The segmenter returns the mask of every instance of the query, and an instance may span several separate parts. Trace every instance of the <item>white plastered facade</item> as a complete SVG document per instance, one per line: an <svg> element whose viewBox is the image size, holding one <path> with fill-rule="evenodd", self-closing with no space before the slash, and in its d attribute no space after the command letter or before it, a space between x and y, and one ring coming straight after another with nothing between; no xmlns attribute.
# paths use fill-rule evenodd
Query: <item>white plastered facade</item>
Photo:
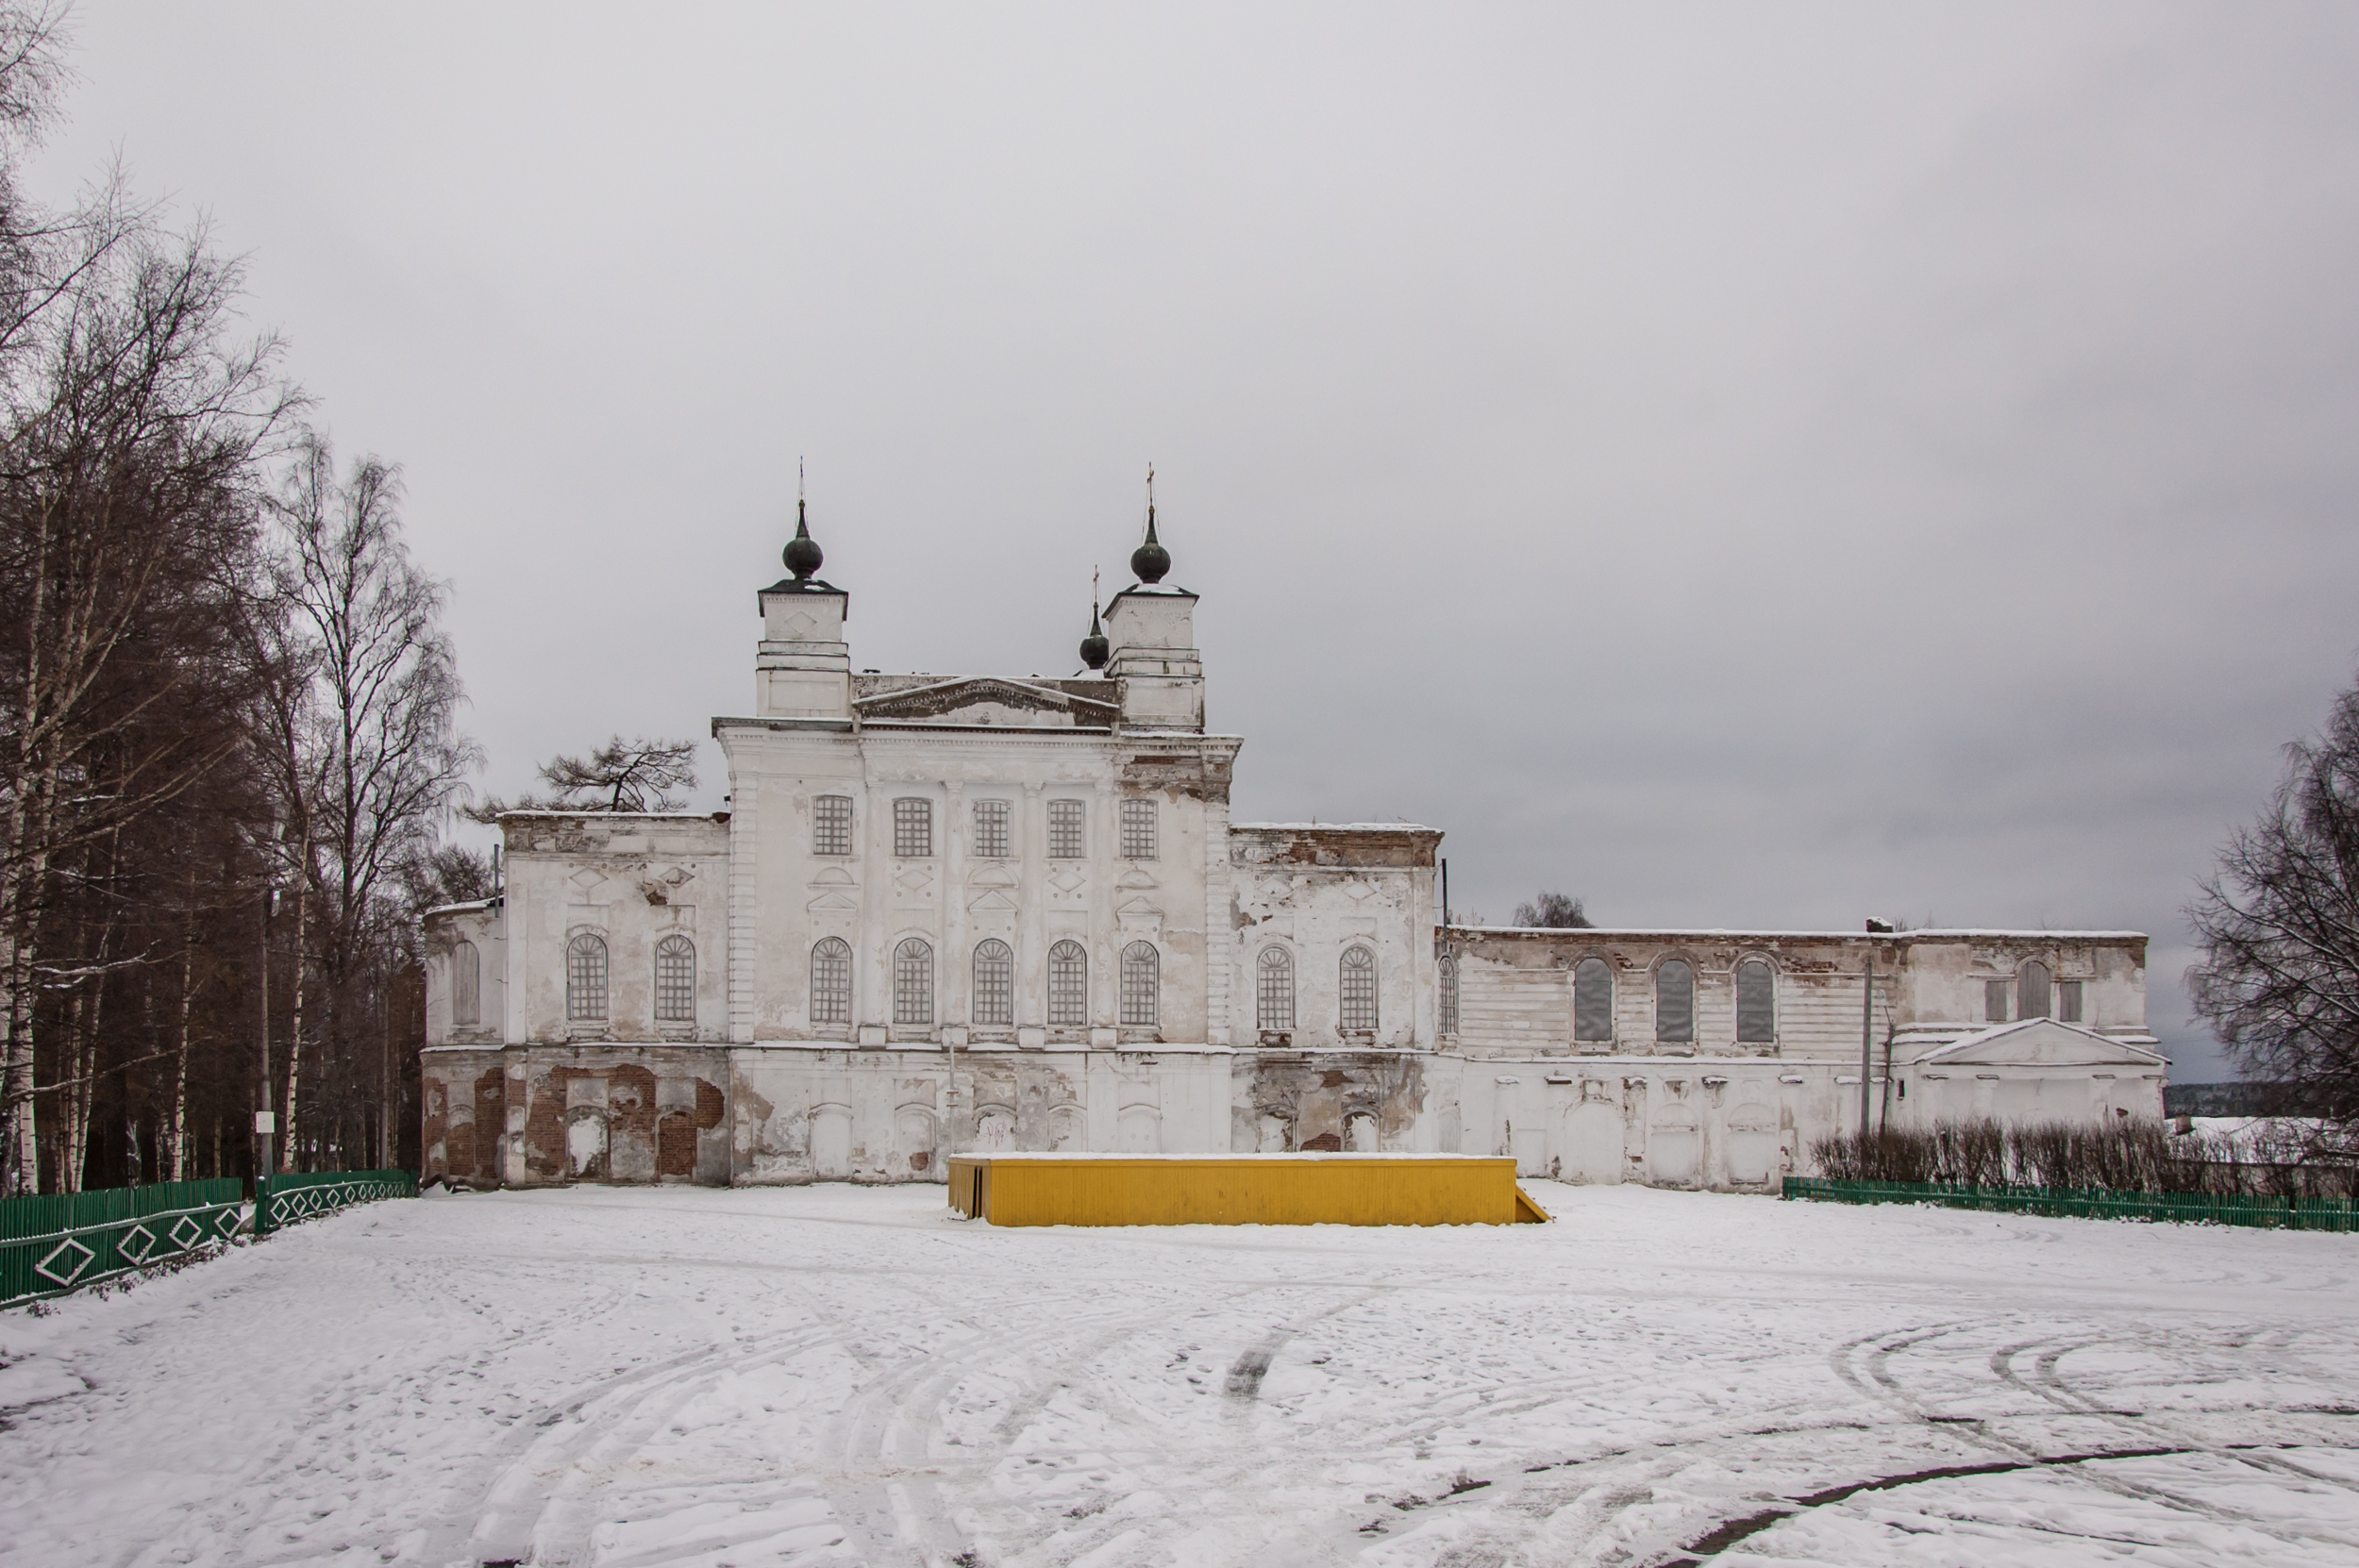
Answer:
<svg viewBox="0 0 2359 1568"><path fill-rule="evenodd" d="M712 721L729 770L728 810L709 815L524 811L504 816L501 895L427 915L427 1174L483 1186L611 1181L940 1180L948 1152L995 1148L1166 1152L1390 1149L1511 1153L1528 1174L1758 1191L1807 1169L1812 1139L1857 1124L1865 1031L1871 1116L2159 1114L2165 1065L2145 1027L2144 938L2137 933L1485 930L1443 926L1435 893L1439 831L1408 824L1231 824L1228 799L1242 739L1209 731L1192 593L1156 584L1128 589L1107 608L1104 671L1076 679L854 673L845 634L848 595L805 577L763 590L752 711ZM2003 1017L2030 965L2079 1023ZM1769 991L1739 1026L1736 976L1746 963L1767 965ZM1610 974L1610 1028L1579 1008L1580 975ZM1666 972L1690 998L1682 1028L1662 1011ZM1869 960L1880 976L1874 1009L1861 1008Z"/></svg>

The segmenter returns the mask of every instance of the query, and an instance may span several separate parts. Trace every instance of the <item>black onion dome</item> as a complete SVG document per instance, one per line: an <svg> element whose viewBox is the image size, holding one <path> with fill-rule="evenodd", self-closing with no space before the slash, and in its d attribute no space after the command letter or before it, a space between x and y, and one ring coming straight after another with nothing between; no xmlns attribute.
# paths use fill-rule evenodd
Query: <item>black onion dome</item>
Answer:
<svg viewBox="0 0 2359 1568"><path fill-rule="evenodd" d="M1158 541L1153 510L1150 505L1146 539L1129 559L1131 568L1142 583L1151 586L1161 580L1169 571L1171 564L1170 554Z"/></svg>
<svg viewBox="0 0 2359 1568"><path fill-rule="evenodd" d="M1089 633L1079 645L1079 653L1085 666L1093 670L1100 670L1108 663L1111 651L1110 641L1103 633L1097 610L1094 605L1092 626Z"/></svg>
<svg viewBox="0 0 2359 1568"><path fill-rule="evenodd" d="M824 562L824 552L810 535L805 515L805 503L798 499L797 533L782 552L783 563L797 581L810 579L819 571Z"/></svg>

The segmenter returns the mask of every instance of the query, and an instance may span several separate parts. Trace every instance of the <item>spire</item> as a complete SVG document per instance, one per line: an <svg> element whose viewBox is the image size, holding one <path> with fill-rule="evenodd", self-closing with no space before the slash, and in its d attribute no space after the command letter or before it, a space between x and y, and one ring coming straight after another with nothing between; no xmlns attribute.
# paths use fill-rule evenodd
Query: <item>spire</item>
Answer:
<svg viewBox="0 0 2359 1568"><path fill-rule="evenodd" d="M798 459L797 530L795 537L782 552L783 562L797 582L807 581L819 571L824 562L824 552L811 538L808 528L801 462Z"/></svg>
<svg viewBox="0 0 2359 1568"><path fill-rule="evenodd" d="M1100 622L1097 573L1093 571L1093 614L1090 631L1079 646L1079 653L1085 666L1092 670L1102 670L1110 659L1111 647L1109 639L1104 635Z"/></svg>
<svg viewBox="0 0 2359 1568"><path fill-rule="evenodd" d="M1147 473L1147 517L1145 542L1131 555L1130 567L1143 584L1153 586L1168 573L1171 563L1169 552L1162 545L1157 537L1152 468L1150 463Z"/></svg>

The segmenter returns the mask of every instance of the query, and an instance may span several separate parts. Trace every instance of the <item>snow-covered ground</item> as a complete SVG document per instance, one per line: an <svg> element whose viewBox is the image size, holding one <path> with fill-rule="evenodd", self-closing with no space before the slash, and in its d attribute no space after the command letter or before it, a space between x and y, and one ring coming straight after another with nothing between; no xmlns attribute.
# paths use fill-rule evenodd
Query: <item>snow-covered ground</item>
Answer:
<svg viewBox="0 0 2359 1568"><path fill-rule="evenodd" d="M0 1315L0 1559L30 1564L296 1563L790 1564L2338 1564L2359 1560L2359 1240L1532 1184L1559 1222L1514 1228L1000 1230L946 1217L941 1189L594 1190L428 1198L354 1210L112 1296Z"/></svg>

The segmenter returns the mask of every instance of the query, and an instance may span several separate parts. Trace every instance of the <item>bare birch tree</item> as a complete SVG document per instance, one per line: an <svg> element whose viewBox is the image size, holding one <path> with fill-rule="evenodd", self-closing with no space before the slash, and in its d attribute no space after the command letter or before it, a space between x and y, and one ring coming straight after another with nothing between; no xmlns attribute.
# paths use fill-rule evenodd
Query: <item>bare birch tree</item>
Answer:
<svg viewBox="0 0 2359 1568"><path fill-rule="evenodd" d="M2239 1068L2249 1076L2286 1086L2294 1109L2323 1119L2331 1141L2347 1154L2359 1144L2359 687L2340 694L2323 735L2287 747L2287 770L2264 814L2231 839L2188 912L2205 957L2187 976L2195 1011L2209 1022Z"/></svg>

